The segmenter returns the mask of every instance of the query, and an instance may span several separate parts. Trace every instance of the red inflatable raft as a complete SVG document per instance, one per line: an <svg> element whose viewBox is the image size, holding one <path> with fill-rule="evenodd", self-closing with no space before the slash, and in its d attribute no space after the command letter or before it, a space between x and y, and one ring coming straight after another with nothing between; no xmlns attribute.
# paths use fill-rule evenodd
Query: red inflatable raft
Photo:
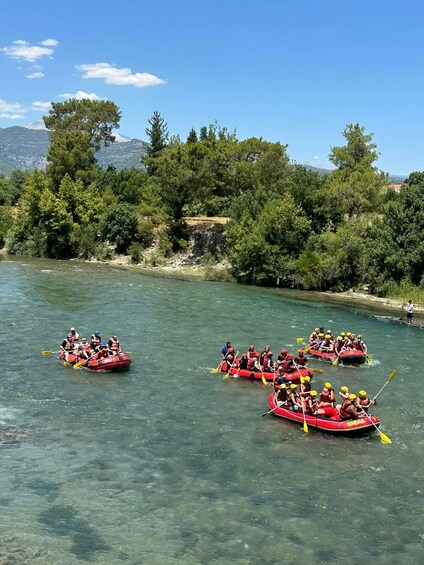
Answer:
<svg viewBox="0 0 424 565"><path fill-rule="evenodd" d="M239 369L238 365L240 360L236 359L235 364L231 367L225 361L221 366L221 371L226 372L230 375L252 379L262 379L262 375L268 382L273 382L275 377L279 376L279 372L262 372L252 371L245 369ZM291 373L284 373L284 378L286 382L300 383L300 377L309 376L312 380L313 372L306 368L305 369L301 369Z"/></svg>
<svg viewBox="0 0 424 565"><path fill-rule="evenodd" d="M328 418L315 416L306 414L305 418L307 425L327 432L345 435L358 435L375 430L374 424L378 427L380 423L377 416L373 415L366 416L355 419L350 419L344 420L339 417L337 418L332 417ZM302 424L304 420L303 412L299 411L293 411L283 406L277 406L275 397L275 393L271 393L268 398L269 407L276 416Z"/></svg>
<svg viewBox="0 0 424 565"><path fill-rule="evenodd" d="M364 364L366 361L366 357L364 353L360 350L347 349L342 351L339 356L339 364L351 365L358 364ZM319 359L322 359L327 361L332 362L336 359L336 355L332 352L323 352L319 350L310 349L308 354Z"/></svg>
<svg viewBox="0 0 424 565"><path fill-rule="evenodd" d="M93 371L115 371L129 368L131 364L131 357L122 353L112 355L98 359L89 359L80 366ZM81 358L73 354L68 354L68 362L72 365L83 360ZM59 358L64 361L66 360L65 355L62 351L59 356Z"/></svg>

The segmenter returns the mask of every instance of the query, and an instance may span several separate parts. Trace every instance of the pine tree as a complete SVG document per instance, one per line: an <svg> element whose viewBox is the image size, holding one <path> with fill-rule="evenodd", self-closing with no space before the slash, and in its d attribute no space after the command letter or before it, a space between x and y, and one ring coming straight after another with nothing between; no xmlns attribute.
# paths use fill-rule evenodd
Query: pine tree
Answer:
<svg viewBox="0 0 424 565"><path fill-rule="evenodd" d="M167 125L164 119L158 111L154 111L149 120L150 128L146 128L146 133L149 139L149 143L146 152L146 156L141 159L146 164L148 173L151 177L156 169L154 161L159 155L168 145L169 134Z"/></svg>

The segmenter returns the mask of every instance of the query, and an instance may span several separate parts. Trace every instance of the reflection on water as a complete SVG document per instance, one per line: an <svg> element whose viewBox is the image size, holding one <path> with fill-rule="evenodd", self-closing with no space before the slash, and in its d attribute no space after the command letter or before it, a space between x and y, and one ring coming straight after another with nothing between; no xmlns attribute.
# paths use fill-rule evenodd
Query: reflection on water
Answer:
<svg viewBox="0 0 424 565"><path fill-rule="evenodd" d="M18 259L0 263L2 339L0 420L22 434L16 444L0 451L0 558L30 563L71 564L85 562L102 564L225 563L325 563L352 564L371 559L380 564L415 563L422 561L422 395L420 381L424 358L421 353L422 331L379 322L374 316L321 304L282 297L279 293L233 285L164 279L96 266L67 263ZM369 366L345 368L313 363L326 371L316 387L328 379L337 387L345 384L375 395L395 367L400 372L379 398L378 411L392 446L383 445L376 434L357 439L335 437L279 420L271 415L262 418L268 390L261 384L222 378L209 372L218 363L220 346L229 338L241 352L252 342L259 348L269 342L275 351L284 346L297 347L296 337L306 337L312 326L321 325L363 333L376 362ZM106 338L115 332L134 360L130 372L117 375L95 375L65 367L53 356L40 356L40 350L53 349L73 325L86 336L98 328Z"/></svg>

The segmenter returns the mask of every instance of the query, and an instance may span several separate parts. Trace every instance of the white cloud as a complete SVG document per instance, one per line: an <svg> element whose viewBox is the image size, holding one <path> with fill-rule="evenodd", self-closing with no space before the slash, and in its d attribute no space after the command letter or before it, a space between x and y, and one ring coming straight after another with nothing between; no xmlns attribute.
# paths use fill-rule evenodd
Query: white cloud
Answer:
<svg viewBox="0 0 424 565"><path fill-rule="evenodd" d="M15 120L16 119L22 119L25 117L21 114L14 114L4 113L0 113L0 118L11 119Z"/></svg>
<svg viewBox="0 0 424 565"><path fill-rule="evenodd" d="M86 64L78 65L75 67L83 73L82 78L87 79L93 78L96 79L104 79L107 84L124 85L130 85L141 88L162 84L165 84L165 81L155 76L148 73L132 73L130 68L118 68L115 66L108 63L97 63L93 64Z"/></svg>
<svg viewBox="0 0 424 565"><path fill-rule="evenodd" d="M74 93L66 93L58 95L58 97L66 99L71 99L71 98L79 100L85 99L94 100L101 100L103 99L93 92L94 93L87 93L83 91L77 91Z"/></svg>
<svg viewBox="0 0 424 565"><path fill-rule="evenodd" d="M42 72L40 71L36 71L34 72L27 75L26 74L26 78L31 79L36 79L44 77L46 75Z"/></svg>
<svg viewBox="0 0 424 565"><path fill-rule="evenodd" d="M43 41L40 44L44 46L54 47L58 45L59 43L59 41L55 39L47 39Z"/></svg>
<svg viewBox="0 0 424 565"><path fill-rule="evenodd" d="M27 110L22 106L18 103L9 103L2 99L0 99L0 118L15 119L23 119L25 114Z"/></svg>
<svg viewBox="0 0 424 565"><path fill-rule="evenodd" d="M313 156L313 160L318 160L321 158L318 156Z"/></svg>
<svg viewBox="0 0 424 565"><path fill-rule="evenodd" d="M52 103L48 102L34 101L36 102L32 102L31 107L32 110L39 111L49 111L51 108L51 104Z"/></svg>
<svg viewBox="0 0 424 565"><path fill-rule="evenodd" d="M1 48L0 49L5 55L13 59L24 60L31 62L33 62L43 57L51 57L54 53L54 48L58 43L58 41L53 39L44 40L41 44L32 45L28 42L23 40L17 40L12 42L12 45Z"/></svg>

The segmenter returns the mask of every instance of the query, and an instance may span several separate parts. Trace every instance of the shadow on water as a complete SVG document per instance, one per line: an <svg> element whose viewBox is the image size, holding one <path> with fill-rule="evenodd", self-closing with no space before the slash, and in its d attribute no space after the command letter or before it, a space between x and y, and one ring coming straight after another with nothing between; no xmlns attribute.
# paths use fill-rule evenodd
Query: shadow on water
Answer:
<svg viewBox="0 0 424 565"><path fill-rule="evenodd" d="M70 506L55 506L43 511L39 515L38 522L44 525L56 535L68 537L72 539L73 544L70 551L81 560L90 560L96 552L107 552L110 548L88 523L87 521L78 517L76 511Z"/></svg>
<svg viewBox="0 0 424 565"><path fill-rule="evenodd" d="M58 483L49 481L42 479L35 479L30 481L27 486L33 490L37 495L42 496L46 496L49 502L53 502L59 495L61 485Z"/></svg>

